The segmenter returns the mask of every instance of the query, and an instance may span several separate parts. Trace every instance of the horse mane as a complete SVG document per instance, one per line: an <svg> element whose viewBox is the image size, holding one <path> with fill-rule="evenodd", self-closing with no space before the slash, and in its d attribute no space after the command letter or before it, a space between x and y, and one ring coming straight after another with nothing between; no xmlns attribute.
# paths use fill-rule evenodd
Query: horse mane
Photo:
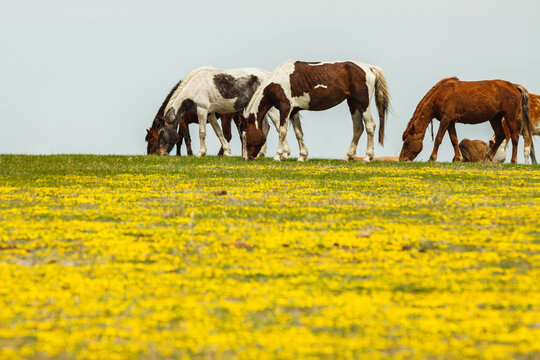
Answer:
<svg viewBox="0 0 540 360"><path fill-rule="evenodd" d="M413 115L407 126L406 131L405 129L404 135L411 131L413 127L418 121L420 113L431 103L433 97L435 92L443 85L451 81L459 81L459 78L455 77L448 77L450 78L445 78L436 83L426 94L420 101L417 106Z"/></svg>
<svg viewBox="0 0 540 360"><path fill-rule="evenodd" d="M160 126L159 125L158 123L160 118L161 119L162 118L165 112L165 108L168 103L174 92L179 86L182 82L182 80L180 80L180 81L176 83L174 87L170 90L168 94L164 100L157 113L150 129L154 129Z"/></svg>
<svg viewBox="0 0 540 360"><path fill-rule="evenodd" d="M206 70L214 70L214 68L209 66L204 66L191 71L173 92L167 104L164 109L164 113L166 113L172 105L181 92L194 76L200 72Z"/></svg>

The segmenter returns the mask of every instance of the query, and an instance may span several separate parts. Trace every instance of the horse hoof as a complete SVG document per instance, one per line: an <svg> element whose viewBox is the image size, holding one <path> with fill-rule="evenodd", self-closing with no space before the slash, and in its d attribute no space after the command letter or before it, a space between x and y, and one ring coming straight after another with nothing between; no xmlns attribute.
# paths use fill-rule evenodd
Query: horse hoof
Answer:
<svg viewBox="0 0 540 360"><path fill-rule="evenodd" d="M308 160L308 158L304 156L299 156L298 161L299 162L304 162Z"/></svg>
<svg viewBox="0 0 540 360"><path fill-rule="evenodd" d="M203 157L207 154L206 153L200 152L198 153L197 153L196 157Z"/></svg>
<svg viewBox="0 0 540 360"><path fill-rule="evenodd" d="M272 159L275 161L281 161L281 157L278 155L277 155Z"/></svg>

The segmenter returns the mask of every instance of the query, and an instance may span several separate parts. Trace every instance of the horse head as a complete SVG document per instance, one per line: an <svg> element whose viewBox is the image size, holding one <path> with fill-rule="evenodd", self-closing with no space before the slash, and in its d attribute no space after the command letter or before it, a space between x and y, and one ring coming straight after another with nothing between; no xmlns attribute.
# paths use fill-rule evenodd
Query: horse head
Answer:
<svg viewBox="0 0 540 360"><path fill-rule="evenodd" d="M418 132L412 119L407 128L404 132L402 138L403 142L403 146L399 157L399 161L413 161L416 157L423 149L423 132Z"/></svg>
<svg viewBox="0 0 540 360"><path fill-rule="evenodd" d="M254 121L250 121L250 119L247 119L241 115L240 120L240 129L243 136L246 140L246 144L247 156L246 160L252 160L256 158L266 141L266 137L263 131L257 128Z"/></svg>
<svg viewBox="0 0 540 360"><path fill-rule="evenodd" d="M179 135L175 127L167 124L162 128L158 131L157 148L157 154L162 155L168 155L173 148L179 141Z"/></svg>

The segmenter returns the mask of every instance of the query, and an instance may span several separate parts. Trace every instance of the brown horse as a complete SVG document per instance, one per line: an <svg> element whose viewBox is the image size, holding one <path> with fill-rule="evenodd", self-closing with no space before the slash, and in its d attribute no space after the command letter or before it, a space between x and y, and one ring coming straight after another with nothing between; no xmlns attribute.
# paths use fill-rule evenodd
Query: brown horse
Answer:
<svg viewBox="0 0 540 360"><path fill-rule="evenodd" d="M496 135L496 142L486 155L486 159L491 161L497 149L504 139L505 135L502 124L502 118L505 118L510 132L513 148L511 162L515 163L517 159L517 149L520 128L524 128L530 138L531 123L529 117L529 96L527 91L524 87L502 80L476 81L470 82L460 81L457 77L442 79L420 101L402 137L404 143L400 155L400 161L412 161L421 151L423 147L423 139L429 123L435 118L441 122L435 141L434 148L429 160L435 162L440 144L444 135L448 130L455 154L453 161L461 161L462 157L458 144L455 123L476 124L489 121ZM518 118L521 110L521 126Z"/></svg>
<svg viewBox="0 0 540 360"><path fill-rule="evenodd" d="M198 119L197 114L188 112L183 115L178 123L178 133L179 137L176 145L177 155L181 155L181 148L183 140L185 141L188 156L194 155L193 154L191 146L191 139L188 124L198 124ZM222 129L225 138L229 143L232 137L231 126L232 121L234 121L241 139L240 120L239 113L233 114L216 114L216 118L221 119ZM158 141L159 128L157 127L157 123L153 123L152 128L147 129L146 141L148 142L147 147L147 154L157 154L159 146ZM224 151L222 146L217 155L223 155Z"/></svg>
<svg viewBox="0 0 540 360"><path fill-rule="evenodd" d="M470 140L466 138L459 142L459 147L462 157L462 161L467 162L479 162L484 161L489 150L495 141L494 139L487 143L481 140ZM506 158L506 148L508 143L506 138L500 146L492 160L493 162L498 163L503 163Z"/></svg>

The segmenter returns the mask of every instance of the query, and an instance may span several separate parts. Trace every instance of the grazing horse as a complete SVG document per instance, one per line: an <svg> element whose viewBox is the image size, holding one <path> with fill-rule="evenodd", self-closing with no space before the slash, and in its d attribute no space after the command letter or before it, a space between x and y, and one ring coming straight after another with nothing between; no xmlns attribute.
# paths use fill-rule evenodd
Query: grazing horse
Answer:
<svg viewBox="0 0 540 360"><path fill-rule="evenodd" d="M217 122L216 114L232 114L243 110L261 83L267 78L270 73L264 70L256 68L248 68L221 70L210 67L202 67L189 73L185 80L178 85L171 95L163 110L164 123L158 132L158 153L164 155L168 154L179 140L177 129L179 124L183 121L187 124L189 120L185 119L190 114L196 114L199 125L200 149L197 156L206 156L206 122L210 122L223 147L223 155L230 156L231 152L230 146ZM268 114L277 128L278 124L277 112L273 109ZM258 129L250 130L251 135L255 131L261 131ZM268 131L268 125L262 129Z"/></svg>
<svg viewBox="0 0 540 360"><path fill-rule="evenodd" d="M384 134L385 116L389 106L389 96L385 77L381 69L375 66L351 61L323 63L319 62L305 62L290 60L278 66L256 92L249 104L244 115L247 123L255 124L259 129L265 114L273 107L277 108L280 113L279 142L277 152L273 160L282 160L284 150L281 146L286 135L288 119L291 119L300 150L298 161L307 161L308 151L303 140L303 133L300 122L299 110L324 110L334 107L346 99L349 107L353 123L353 138L345 159L350 160L355 156L358 141L364 129L363 120L368 136L367 149L365 161L370 161L374 155L374 145L373 141L375 126L370 109L370 99L374 92L380 120L379 141L383 145ZM247 135L248 148L253 141ZM248 153L248 158L254 158L256 153Z"/></svg>
<svg viewBox="0 0 540 360"><path fill-rule="evenodd" d="M186 145L187 155L193 155L191 144L191 139L188 124L199 123L196 114L188 113L179 121L178 128L179 139L176 145L177 155L181 155L181 146L184 139ZM232 137L231 126L233 119L234 121L241 139L240 124L238 114L216 114L217 119L221 119L223 135L229 143ZM151 128L147 130L146 142L148 142L147 149L147 154L157 154L158 150L158 134L159 128L154 123ZM217 155L223 155L223 147L221 147Z"/></svg>
<svg viewBox="0 0 540 360"><path fill-rule="evenodd" d="M159 129L164 126L164 112L165 108L171 97L173 93L181 83L182 81L181 79L169 92L159 109L153 120L152 124L150 128L146 130L147 132L145 139L146 142L148 142L147 147L147 154L157 154L158 142L157 143ZM180 147L177 146L177 155L180 155Z"/></svg>
<svg viewBox="0 0 540 360"><path fill-rule="evenodd" d="M513 150L511 162L515 163L517 159L517 147L519 139L519 130L520 126L519 115L521 110L521 127L525 129L529 138L531 125L529 117L529 96L527 91L524 87L502 80L476 81L470 82L460 81L457 77L442 79L420 101L402 137L404 143L400 155L400 161L412 161L421 151L423 147L423 138L429 123L435 118L441 122L435 141L434 148L429 160L435 162L440 144L447 129L455 152L454 161L461 161L462 157L458 144L455 123L476 124L489 121L496 135L496 142L486 155L486 159L491 161L495 153L505 137L501 119L505 117L511 136Z"/></svg>
<svg viewBox="0 0 540 360"><path fill-rule="evenodd" d="M535 94L529 93L530 98L529 105L530 116L532 131L530 139L526 136L524 127L521 130L521 134L524 138L524 156L525 164L529 164L531 159L533 164L537 163L535 155L534 148L533 136L540 136L540 96ZM510 137L510 133L507 124L504 118L502 123L505 134L505 139L507 142Z"/></svg>
<svg viewBox="0 0 540 360"><path fill-rule="evenodd" d="M490 148L494 143L494 138L487 143L481 140L470 140L466 138L460 141L458 145L462 156L462 161L467 162L479 162L484 161L488 152ZM494 156L492 162L499 163L503 163L506 159L506 149L508 142L505 138Z"/></svg>

